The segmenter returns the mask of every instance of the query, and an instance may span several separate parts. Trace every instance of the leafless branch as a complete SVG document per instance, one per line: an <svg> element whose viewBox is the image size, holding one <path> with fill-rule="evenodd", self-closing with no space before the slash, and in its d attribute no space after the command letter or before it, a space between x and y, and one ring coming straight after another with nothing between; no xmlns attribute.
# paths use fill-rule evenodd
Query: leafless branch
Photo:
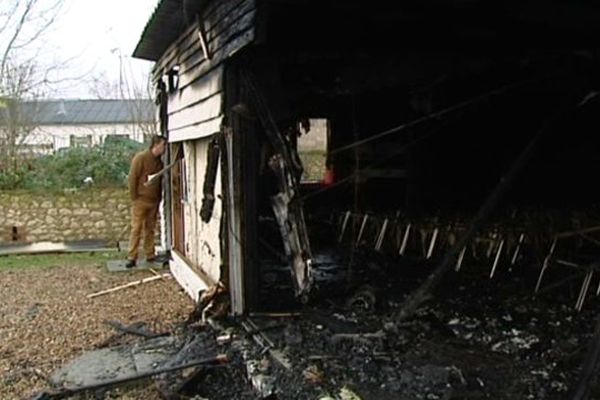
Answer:
<svg viewBox="0 0 600 400"><path fill-rule="evenodd" d="M0 143L0 168L17 169L27 149L28 140L36 131L37 100L52 90L52 86L69 78L59 75L72 60L55 61L51 63L41 63L39 55L43 48L43 37L57 21L66 0L2 0L3 4L0 7Z"/></svg>

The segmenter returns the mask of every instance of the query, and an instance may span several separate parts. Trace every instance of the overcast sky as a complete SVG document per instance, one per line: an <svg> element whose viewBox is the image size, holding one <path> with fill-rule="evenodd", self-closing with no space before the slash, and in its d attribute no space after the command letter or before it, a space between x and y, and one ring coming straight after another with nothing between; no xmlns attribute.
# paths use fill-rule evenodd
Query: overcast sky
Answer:
<svg viewBox="0 0 600 400"><path fill-rule="evenodd" d="M60 58L73 58L69 65L72 73L89 77L104 74L116 83L119 79L119 66L122 65L124 75L131 76L138 80L152 68L152 62L133 59L131 56L146 23L154 10L158 0L67 0L61 16L46 39L56 47ZM79 84L72 84L61 91L61 97L74 98L89 97L89 85L83 82Z"/></svg>

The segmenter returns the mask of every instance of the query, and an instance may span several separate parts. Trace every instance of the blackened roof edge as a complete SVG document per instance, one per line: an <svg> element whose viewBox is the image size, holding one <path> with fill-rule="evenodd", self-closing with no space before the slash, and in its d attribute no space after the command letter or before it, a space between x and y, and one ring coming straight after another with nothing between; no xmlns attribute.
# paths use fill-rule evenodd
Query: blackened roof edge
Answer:
<svg viewBox="0 0 600 400"><path fill-rule="evenodd" d="M204 6L208 0L198 0L194 1L182 0L161 0L147 23L133 53L133 57L157 62L166 50L179 36L192 21L194 21L197 14Z"/></svg>

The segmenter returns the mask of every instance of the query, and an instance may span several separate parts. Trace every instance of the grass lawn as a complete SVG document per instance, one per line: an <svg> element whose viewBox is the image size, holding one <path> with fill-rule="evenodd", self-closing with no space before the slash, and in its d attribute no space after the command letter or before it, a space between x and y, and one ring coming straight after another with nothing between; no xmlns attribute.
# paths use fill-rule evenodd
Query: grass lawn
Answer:
<svg viewBox="0 0 600 400"><path fill-rule="evenodd" d="M0 270L15 269L24 269L33 268L44 269L62 266L76 266L95 265L99 264L104 265L107 261L126 257L124 253L120 252L114 251L93 252L71 253L65 253L26 255L18 255L0 256Z"/></svg>
<svg viewBox="0 0 600 400"><path fill-rule="evenodd" d="M300 152L299 155L303 165L304 171L302 178L303 181L318 181L322 180L325 174L325 160L326 156L325 152L321 151L313 151L309 152Z"/></svg>

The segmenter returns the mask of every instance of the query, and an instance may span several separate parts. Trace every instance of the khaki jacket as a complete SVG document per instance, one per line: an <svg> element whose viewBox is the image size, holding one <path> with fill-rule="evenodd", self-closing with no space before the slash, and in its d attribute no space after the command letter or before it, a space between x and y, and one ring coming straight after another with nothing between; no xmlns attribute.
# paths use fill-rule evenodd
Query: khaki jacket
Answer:
<svg viewBox="0 0 600 400"><path fill-rule="evenodd" d="M130 196L132 201L141 200L152 203L156 203L160 202L162 194L162 188L161 179L159 179L149 186L144 186L144 183L148 181L148 176L157 173L163 168L163 164L161 160L153 155L150 150L146 150L135 155L132 161L128 179Z"/></svg>

